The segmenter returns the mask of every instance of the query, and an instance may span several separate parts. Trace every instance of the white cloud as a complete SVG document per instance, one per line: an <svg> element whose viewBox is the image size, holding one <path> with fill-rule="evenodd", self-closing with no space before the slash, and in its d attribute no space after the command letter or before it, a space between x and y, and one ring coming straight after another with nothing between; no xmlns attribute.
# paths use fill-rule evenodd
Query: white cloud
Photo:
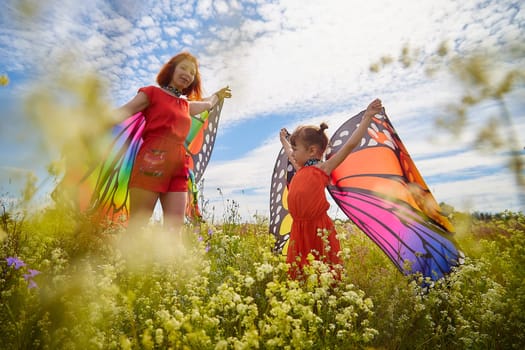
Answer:
<svg viewBox="0 0 525 350"><path fill-rule="evenodd" d="M9 20L0 30L0 54L7 60L0 64L0 74L5 69L17 74L71 51L99 72L110 85L116 107L131 98L140 86L152 84L161 65L175 53L186 49L198 55L205 91L210 93L227 84L231 86L234 97L224 105L221 129L242 128L242 121L265 116L295 115L294 120L282 121L283 126L293 129L298 122L329 120L332 133L347 117L360 111L375 96L381 97L395 126L424 176L435 180L439 174L456 173L482 165L503 163L499 156L488 157L469 151L453 156L452 150L467 149L482 118L474 118L461 139L433 144L428 141L434 133L433 119L446 111L446 104L459 101L463 87L444 73L432 78L425 75L422 60L435 59L434 51L445 40L456 55L462 55L472 50L487 50L511 42L522 43L524 13L516 1L386 1L380 0L358 1L306 1L302 0L262 1L222 1L170 2L121 0L108 4L104 1L50 3L46 16L25 26ZM279 146L276 138L260 141L260 146L228 161L211 163L205 175L206 187L222 189L223 195L238 198L252 211L267 208L270 176ZM438 200L453 201L467 197L480 206L506 199L496 181L504 176L478 176L474 179L431 184ZM405 45L420 50L420 57L408 70L395 63L376 74L369 73L370 65L386 55L396 60ZM520 131L524 126L523 92L515 95L509 107ZM476 109L485 119L494 106L485 106ZM16 17L12 10L0 18ZM437 154L452 154L442 158L432 158ZM222 147L218 139L216 153ZM208 195L220 203L220 197ZM520 141L525 145L523 135L519 134ZM492 192L495 200L487 200ZM514 63L524 62L521 56Z"/></svg>
<svg viewBox="0 0 525 350"><path fill-rule="evenodd" d="M241 158L225 162L219 162L209 166L204 176L204 187L203 196L216 206L216 210L220 213L224 210L223 198L234 200L240 205L239 210L242 217L250 220L255 213L262 215L268 215L270 182L276 157L280 146L274 143L264 143L262 146L248 153Z"/></svg>

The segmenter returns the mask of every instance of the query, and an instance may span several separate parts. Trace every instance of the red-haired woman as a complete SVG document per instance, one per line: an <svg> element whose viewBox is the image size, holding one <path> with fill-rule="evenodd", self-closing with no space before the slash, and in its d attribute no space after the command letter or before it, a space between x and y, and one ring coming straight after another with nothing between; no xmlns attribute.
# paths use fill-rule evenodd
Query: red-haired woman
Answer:
<svg viewBox="0 0 525 350"><path fill-rule="evenodd" d="M157 76L158 86L149 86L140 88L136 96L119 109L119 118L125 118L142 111L145 117L145 127L142 135L143 143L134 162L129 186L130 190L130 218L128 226L135 229L146 225L153 212L156 202L160 199L164 216L164 226L169 229L178 229L183 223L187 197L188 161L184 144L191 125L191 115L196 115L210 109L222 99L232 97L229 87L223 88L207 98L201 98L201 82L197 58L185 51L174 56L162 67Z"/></svg>

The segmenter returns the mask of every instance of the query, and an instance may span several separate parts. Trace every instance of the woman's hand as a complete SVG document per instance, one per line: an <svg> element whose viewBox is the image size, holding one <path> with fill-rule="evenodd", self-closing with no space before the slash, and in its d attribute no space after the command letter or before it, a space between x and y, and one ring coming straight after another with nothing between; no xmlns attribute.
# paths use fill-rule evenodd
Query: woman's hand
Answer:
<svg viewBox="0 0 525 350"><path fill-rule="evenodd" d="M220 100L222 100L226 98L231 98L232 94L231 95L231 90L229 86L227 86L223 88L214 93L218 98Z"/></svg>

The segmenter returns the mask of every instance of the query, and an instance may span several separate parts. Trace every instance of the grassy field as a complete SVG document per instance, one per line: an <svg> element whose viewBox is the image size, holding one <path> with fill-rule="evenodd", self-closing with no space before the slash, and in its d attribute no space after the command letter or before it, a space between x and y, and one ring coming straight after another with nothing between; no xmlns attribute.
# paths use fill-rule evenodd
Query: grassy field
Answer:
<svg viewBox="0 0 525 350"><path fill-rule="evenodd" d="M305 282L289 281L284 257L272 253L273 238L268 232L267 220L263 218L249 224L240 222L232 214L220 225L187 226L182 239L167 234L153 226L133 235L118 229L102 229L72 210L51 208L35 213L28 213L2 203L0 239L0 348L5 349L522 349L525 345L525 219L522 213L503 212L497 215L469 215L455 212L452 219L457 229L456 239L466 255L465 264L428 290L421 290L421 279L403 276L377 247L350 222L336 222L342 243L345 270L340 283L335 283L323 264L312 264L309 277Z"/></svg>

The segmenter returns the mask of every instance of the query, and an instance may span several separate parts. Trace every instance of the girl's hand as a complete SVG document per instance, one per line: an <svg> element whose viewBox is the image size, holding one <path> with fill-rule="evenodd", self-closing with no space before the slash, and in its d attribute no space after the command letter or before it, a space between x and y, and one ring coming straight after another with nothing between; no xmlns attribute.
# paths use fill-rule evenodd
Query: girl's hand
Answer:
<svg viewBox="0 0 525 350"><path fill-rule="evenodd" d="M227 86L221 89L216 92L215 93L219 100L223 100L225 98L231 98L232 94L231 93L231 89L228 87L230 86Z"/></svg>
<svg viewBox="0 0 525 350"><path fill-rule="evenodd" d="M288 139L288 138L290 135L286 128L282 128L280 131L280 138L281 142L289 140Z"/></svg>
<svg viewBox="0 0 525 350"><path fill-rule="evenodd" d="M375 99L369 104L365 112L364 117L368 117L366 116L372 117L377 114L381 112L383 108L382 103L380 99Z"/></svg>

